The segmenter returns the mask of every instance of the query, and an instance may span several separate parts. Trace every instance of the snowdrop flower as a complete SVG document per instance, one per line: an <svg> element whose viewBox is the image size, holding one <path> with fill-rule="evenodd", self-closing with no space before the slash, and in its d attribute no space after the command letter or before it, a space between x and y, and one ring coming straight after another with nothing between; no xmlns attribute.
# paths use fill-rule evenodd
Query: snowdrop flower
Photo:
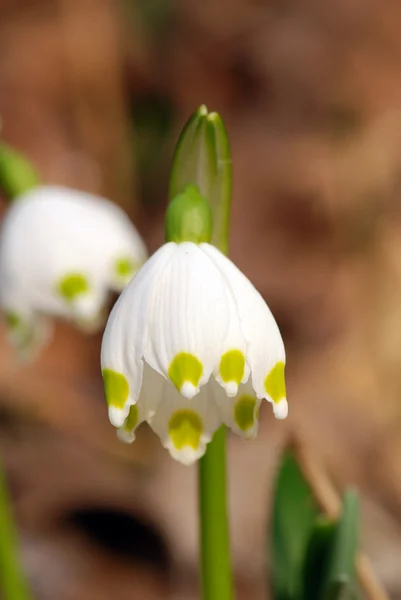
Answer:
<svg viewBox="0 0 401 600"><path fill-rule="evenodd" d="M278 327L267 305L252 284L232 262L210 244L211 218L209 206L194 186L188 186L184 192L173 200L167 212L166 224L167 242L141 268L119 298L110 315L103 337L101 363L111 423L119 429L119 437L129 443L135 439L135 429L142 421L147 421L174 458L185 464L191 464L202 456L216 429L223 423L242 436L249 438L256 436L259 407L263 398L271 402L275 416L282 420L288 413L284 378L285 350Z"/></svg>
<svg viewBox="0 0 401 600"><path fill-rule="evenodd" d="M4 218L0 241L0 306L4 314L12 342L24 353L30 352L45 342L49 335L49 315L69 319L83 326L92 328L99 325L109 290L120 292L147 258L145 246L137 231L123 211L111 202L83 192L61 187L41 186L32 189L17 197L11 204Z"/></svg>

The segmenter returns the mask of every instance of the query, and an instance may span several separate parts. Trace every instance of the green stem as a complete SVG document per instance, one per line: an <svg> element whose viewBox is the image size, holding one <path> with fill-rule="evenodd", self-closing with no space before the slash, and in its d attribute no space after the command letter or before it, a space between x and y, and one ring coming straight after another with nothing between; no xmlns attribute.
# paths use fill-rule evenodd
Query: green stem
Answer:
<svg viewBox="0 0 401 600"><path fill-rule="evenodd" d="M0 596L6 600L32 600L27 586L22 574L17 556L17 548L16 537L13 524L13 520L5 478L3 471L0 464Z"/></svg>
<svg viewBox="0 0 401 600"><path fill-rule="evenodd" d="M226 475L226 429L223 425L216 433L199 465L199 493L200 515L201 565L201 574L202 596L204 600L231 600L233 596L233 588L229 538L229 528L227 510Z"/></svg>

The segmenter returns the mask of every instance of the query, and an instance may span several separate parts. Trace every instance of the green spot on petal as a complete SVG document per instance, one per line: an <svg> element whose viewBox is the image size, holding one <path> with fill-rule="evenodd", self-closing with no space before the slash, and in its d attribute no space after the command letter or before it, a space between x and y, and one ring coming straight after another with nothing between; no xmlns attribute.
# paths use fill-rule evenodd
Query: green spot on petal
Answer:
<svg viewBox="0 0 401 600"><path fill-rule="evenodd" d="M116 261L114 266L115 272L117 276L123 278L127 278L134 275L134 273L139 269L139 264L128 257L124 257L126 258L121 258Z"/></svg>
<svg viewBox="0 0 401 600"><path fill-rule="evenodd" d="M169 377L179 392L184 384L184 383L189 382L196 388L198 385L203 372L203 366L197 357L189 353L181 352L175 356L170 365L168 372Z"/></svg>
<svg viewBox="0 0 401 600"><path fill-rule="evenodd" d="M139 412L136 403L135 405L131 405L128 416L125 421L124 426L124 428L127 432L131 432L135 428L138 423L139 416Z"/></svg>
<svg viewBox="0 0 401 600"><path fill-rule="evenodd" d="M106 368L102 370L106 399L108 404L120 409L124 408L124 406L129 394L129 385L123 374Z"/></svg>
<svg viewBox="0 0 401 600"><path fill-rule="evenodd" d="M58 291L61 295L67 302L71 302L75 300L77 296L85 294L89 291L90 287L87 278L82 274L77 273L73 274L69 274L64 277L57 282L56 286Z"/></svg>
<svg viewBox="0 0 401 600"><path fill-rule="evenodd" d="M250 429L254 426L255 422L255 417L257 418L257 414L255 415L255 411L256 399L252 396L248 395L244 395L235 403L234 410L234 417L235 421L238 426L242 431L246 431Z"/></svg>
<svg viewBox="0 0 401 600"><path fill-rule="evenodd" d="M187 409L183 409L175 412L171 417L168 424L168 430L170 438L174 446L178 450L180 450L187 446L191 447L193 449L197 449L200 443L200 439L203 431L203 426L201 418L195 411Z"/></svg>
<svg viewBox="0 0 401 600"><path fill-rule="evenodd" d="M232 381L236 382L239 385L242 380L244 376L245 366L245 357L243 353L239 350L230 350L222 356L219 369L222 380L226 383Z"/></svg>
<svg viewBox="0 0 401 600"><path fill-rule="evenodd" d="M278 403L281 399L286 398L286 391L284 373L285 366L284 362L278 362L273 368L267 376L264 382L264 386L267 393L270 397L274 403Z"/></svg>

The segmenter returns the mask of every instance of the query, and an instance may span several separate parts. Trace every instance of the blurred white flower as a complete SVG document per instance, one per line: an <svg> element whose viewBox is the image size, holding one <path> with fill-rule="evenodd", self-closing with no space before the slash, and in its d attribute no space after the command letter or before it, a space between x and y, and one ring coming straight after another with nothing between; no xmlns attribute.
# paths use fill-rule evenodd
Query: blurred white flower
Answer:
<svg viewBox="0 0 401 600"><path fill-rule="evenodd" d="M191 464L205 454L206 446L221 423L225 423L237 433L249 438L256 436L259 407L263 398L271 401L276 418L285 418L288 411L284 379L285 351L278 327L267 305L254 287L232 262L210 244L185 241L181 243L170 242L161 247L143 266L118 299L109 317L102 343L101 363L111 423L118 428L120 438L129 442L134 440L136 427L143 421L147 421L174 458L185 464Z"/></svg>
<svg viewBox="0 0 401 600"><path fill-rule="evenodd" d="M105 199L72 189L52 186L41 186L32 189L13 200L3 220L0 242L0 305L6 320L11 340L22 353L30 353L48 339L50 330L49 315L71 320L80 325L91 328L101 324L103 310L110 290L121 291L146 259L147 255L144 243L128 217L119 207Z"/></svg>

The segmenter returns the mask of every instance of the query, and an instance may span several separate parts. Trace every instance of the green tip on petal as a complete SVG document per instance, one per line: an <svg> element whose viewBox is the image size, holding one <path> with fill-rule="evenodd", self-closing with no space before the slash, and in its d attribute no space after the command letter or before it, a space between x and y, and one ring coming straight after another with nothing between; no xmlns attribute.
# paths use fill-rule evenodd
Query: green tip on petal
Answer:
<svg viewBox="0 0 401 600"><path fill-rule="evenodd" d="M138 407L135 403L135 405L131 405L128 416L125 421L123 426L125 431L130 432L135 429L138 423L139 418L139 414Z"/></svg>
<svg viewBox="0 0 401 600"><path fill-rule="evenodd" d="M56 287L60 295L68 302L72 302L79 296L88 292L90 288L87 278L82 274L76 273L66 275L57 282Z"/></svg>
<svg viewBox="0 0 401 600"><path fill-rule="evenodd" d="M256 399L249 395L244 395L235 403L234 410L234 419L237 425L241 431L245 432L254 427L255 421L255 411Z"/></svg>
<svg viewBox="0 0 401 600"><path fill-rule="evenodd" d="M203 366L199 359L190 353L183 352L176 355L172 361L169 368L168 373L170 379L177 389L180 392L187 397L191 397L196 394L200 379L203 373Z"/></svg>
<svg viewBox="0 0 401 600"><path fill-rule="evenodd" d="M238 385L240 384L244 376L245 368L245 357L243 353L239 350L229 350L222 356L219 369L222 380L226 383L230 382L234 382Z"/></svg>
<svg viewBox="0 0 401 600"><path fill-rule="evenodd" d="M16 346L17 346L20 352L23 353L28 350L34 345L35 339L35 330L31 323L27 321L17 313L13 311L4 311L3 314L4 321Z"/></svg>
<svg viewBox="0 0 401 600"><path fill-rule="evenodd" d="M116 260L115 265L115 271L118 276L125 277L129 276L133 273L135 269L135 265L133 261L129 258L121 258Z"/></svg>
<svg viewBox="0 0 401 600"><path fill-rule="evenodd" d="M108 405L119 409L123 409L128 398L129 394L129 385L124 375L111 369L106 368L102 370L102 374L104 383L105 394Z"/></svg>
<svg viewBox="0 0 401 600"><path fill-rule="evenodd" d="M116 260L114 264L114 272L118 279L126 281L133 277L139 269L141 265L139 262L135 261L128 257L124 257Z"/></svg>
<svg viewBox="0 0 401 600"><path fill-rule="evenodd" d="M185 187L184 191L173 198L167 209L165 220L165 231L166 241L172 241L178 243L186 241L192 242L198 244L204 242L210 243L212 232L212 215L210 206L207 200L199 193L199 189L194 184L190 184Z"/></svg>
<svg viewBox="0 0 401 600"><path fill-rule="evenodd" d="M18 329L22 324L22 320L20 316L15 312L11 311L4 311L3 316L3 317L8 328L12 330Z"/></svg>
<svg viewBox="0 0 401 600"><path fill-rule="evenodd" d="M12 199L33 188L40 184L40 180L36 169L30 161L21 153L4 143L0 143L0 186L11 200Z"/></svg>
<svg viewBox="0 0 401 600"><path fill-rule="evenodd" d="M264 385L266 392L274 403L278 404L281 400L286 398L286 392L284 372L285 370L285 366L284 362L280 361L273 368L269 373L264 381Z"/></svg>
<svg viewBox="0 0 401 600"><path fill-rule="evenodd" d="M221 117L215 112L209 112L203 104L189 119L183 129L175 150L170 179L169 198L172 199L183 192L188 184L195 184L204 198L210 203L213 220L213 230L211 242L225 253L227 252L230 205L231 201L232 175L231 157L227 133Z"/></svg>
<svg viewBox="0 0 401 600"><path fill-rule="evenodd" d="M199 447L201 437L203 430L203 426L201 418L195 411L188 409L183 409L175 412L171 417L168 424L168 428L169 436L173 445L177 450L181 450L187 446L195 450Z"/></svg>

